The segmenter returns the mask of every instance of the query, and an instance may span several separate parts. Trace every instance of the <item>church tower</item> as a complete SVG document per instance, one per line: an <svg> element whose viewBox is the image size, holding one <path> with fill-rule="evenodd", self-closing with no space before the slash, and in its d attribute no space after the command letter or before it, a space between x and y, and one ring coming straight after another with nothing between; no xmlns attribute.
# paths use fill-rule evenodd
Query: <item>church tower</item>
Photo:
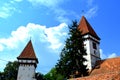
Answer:
<svg viewBox="0 0 120 80"><path fill-rule="evenodd" d="M83 15L78 26L78 30L79 28L80 30L81 31L83 36L86 40L84 42L84 46L86 50L87 54L88 55L84 57L87 59L87 62L84 63L88 65L87 67L90 71L91 70L94 68L96 61L102 59L100 57L100 53L99 49L100 39L94 30L84 16Z"/></svg>
<svg viewBox="0 0 120 80"><path fill-rule="evenodd" d="M37 66L38 60L36 57L32 44L31 40L30 40L22 52L17 58L18 59L19 67L18 71L17 80L36 80L35 77L35 70Z"/></svg>

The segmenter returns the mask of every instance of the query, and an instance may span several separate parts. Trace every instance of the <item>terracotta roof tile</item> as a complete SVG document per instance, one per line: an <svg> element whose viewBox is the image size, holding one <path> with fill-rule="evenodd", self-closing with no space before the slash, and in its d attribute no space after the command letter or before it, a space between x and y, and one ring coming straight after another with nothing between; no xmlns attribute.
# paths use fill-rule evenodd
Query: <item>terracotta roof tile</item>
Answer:
<svg viewBox="0 0 120 80"><path fill-rule="evenodd" d="M96 33L87 20L83 15L78 26L78 30L79 28L81 32L82 30L82 35L89 34L95 37L99 40L100 40L100 39Z"/></svg>
<svg viewBox="0 0 120 80"><path fill-rule="evenodd" d="M20 59L25 59L23 58L28 59L37 59L33 48L31 40L30 40L22 52L17 58Z"/></svg>
<svg viewBox="0 0 120 80"><path fill-rule="evenodd" d="M95 68L91 73L90 75L98 74L103 73L115 71L120 71L120 57L116 57L118 58L113 58L102 60L97 61L96 63L97 63ZM99 68L96 67L100 66L99 67Z"/></svg>
<svg viewBox="0 0 120 80"><path fill-rule="evenodd" d="M73 79L76 80L120 80L120 72L110 72L112 73L99 74L92 76L85 77Z"/></svg>
<svg viewBox="0 0 120 80"><path fill-rule="evenodd" d="M107 59L103 60L100 60L95 63L97 63L95 69L93 69L93 70L90 74L89 76L85 77L77 78L73 80L120 80L120 57L116 57L116 58Z"/></svg>

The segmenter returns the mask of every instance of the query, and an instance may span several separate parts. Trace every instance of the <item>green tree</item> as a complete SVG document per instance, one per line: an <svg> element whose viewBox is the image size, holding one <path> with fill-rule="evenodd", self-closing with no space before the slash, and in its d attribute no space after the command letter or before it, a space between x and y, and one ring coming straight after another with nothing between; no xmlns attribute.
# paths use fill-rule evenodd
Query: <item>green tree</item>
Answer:
<svg viewBox="0 0 120 80"><path fill-rule="evenodd" d="M34 74L36 75L35 76L36 80L46 80L43 74L42 74L38 72Z"/></svg>
<svg viewBox="0 0 120 80"><path fill-rule="evenodd" d="M4 79L4 75L3 72L0 72L0 80L3 80Z"/></svg>
<svg viewBox="0 0 120 80"><path fill-rule="evenodd" d="M74 75L76 77L84 76L88 75L87 71L89 70L85 68L88 66L84 65L84 63L86 60L83 56L87 55L86 51L83 44L84 40L85 40L81 34L81 32L78 28L77 21L73 21L72 25L68 26L69 28L69 34L68 32L69 37L67 38L66 43L64 47L61 52L60 56L60 60L59 58L57 65L56 63L56 68L57 72L63 75L68 78L71 76L69 75Z"/></svg>
<svg viewBox="0 0 120 80"><path fill-rule="evenodd" d="M4 72L1 72L0 75L1 75L0 79L5 80L16 80L17 78L18 66L18 62L16 61L12 62L8 62L5 68L4 67Z"/></svg>
<svg viewBox="0 0 120 80"><path fill-rule="evenodd" d="M56 70L57 69L53 68L49 71L51 72L48 72L45 76L46 79L49 80L63 80L64 78L61 74L57 73L56 74Z"/></svg>

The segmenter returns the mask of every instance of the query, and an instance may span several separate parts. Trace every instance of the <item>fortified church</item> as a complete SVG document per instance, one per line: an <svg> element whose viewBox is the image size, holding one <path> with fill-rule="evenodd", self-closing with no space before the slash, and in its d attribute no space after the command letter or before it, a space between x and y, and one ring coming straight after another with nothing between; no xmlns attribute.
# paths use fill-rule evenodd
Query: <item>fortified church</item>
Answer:
<svg viewBox="0 0 120 80"><path fill-rule="evenodd" d="M100 51L98 50L100 50L99 46L100 42L100 38L96 33L92 27L84 16L82 16L82 17L78 26L78 27L82 33L83 37L87 40L84 41L84 47L85 47L87 52L87 56L84 57L87 59L87 62L84 63L87 64L87 67L89 70L90 71L89 76L80 78L73 79L76 80L120 80L120 57L113 58L104 60L101 60L100 55ZM32 45L32 41L30 40L20 55L17 57L19 65L17 80L36 80L35 77L35 70L37 66L38 62L38 60L36 56Z"/></svg>
<svg viewBox="0 0 120 80"><path fill-rule="evenodd" d="M100 40L99 36L96 33L92 27L84 16L82 16L82 19L81 19L78 27L82 32L83 37L86 38L86 41L84 41L84 47L86 48L87 52L87 56L85 56L88 61L85 63L89 66L87 66L89 70L90 71L89 76L80 78L73 79L76 80L120 80L120 57L113 58L109 59L101 60L100 55L100 51L99 53L100 47L99 49Z"/></svg>

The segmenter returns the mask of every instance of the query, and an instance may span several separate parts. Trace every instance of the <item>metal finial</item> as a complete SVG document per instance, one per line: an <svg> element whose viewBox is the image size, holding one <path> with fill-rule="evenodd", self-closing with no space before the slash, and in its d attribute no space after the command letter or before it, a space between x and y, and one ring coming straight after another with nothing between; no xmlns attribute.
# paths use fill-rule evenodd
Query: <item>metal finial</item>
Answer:
<svg viewBox="0 0 120 80"><path fill-rule="evenodd" d="M85 13L85 11L84 10L81 11L82 13L83 16Z"/></svg>

